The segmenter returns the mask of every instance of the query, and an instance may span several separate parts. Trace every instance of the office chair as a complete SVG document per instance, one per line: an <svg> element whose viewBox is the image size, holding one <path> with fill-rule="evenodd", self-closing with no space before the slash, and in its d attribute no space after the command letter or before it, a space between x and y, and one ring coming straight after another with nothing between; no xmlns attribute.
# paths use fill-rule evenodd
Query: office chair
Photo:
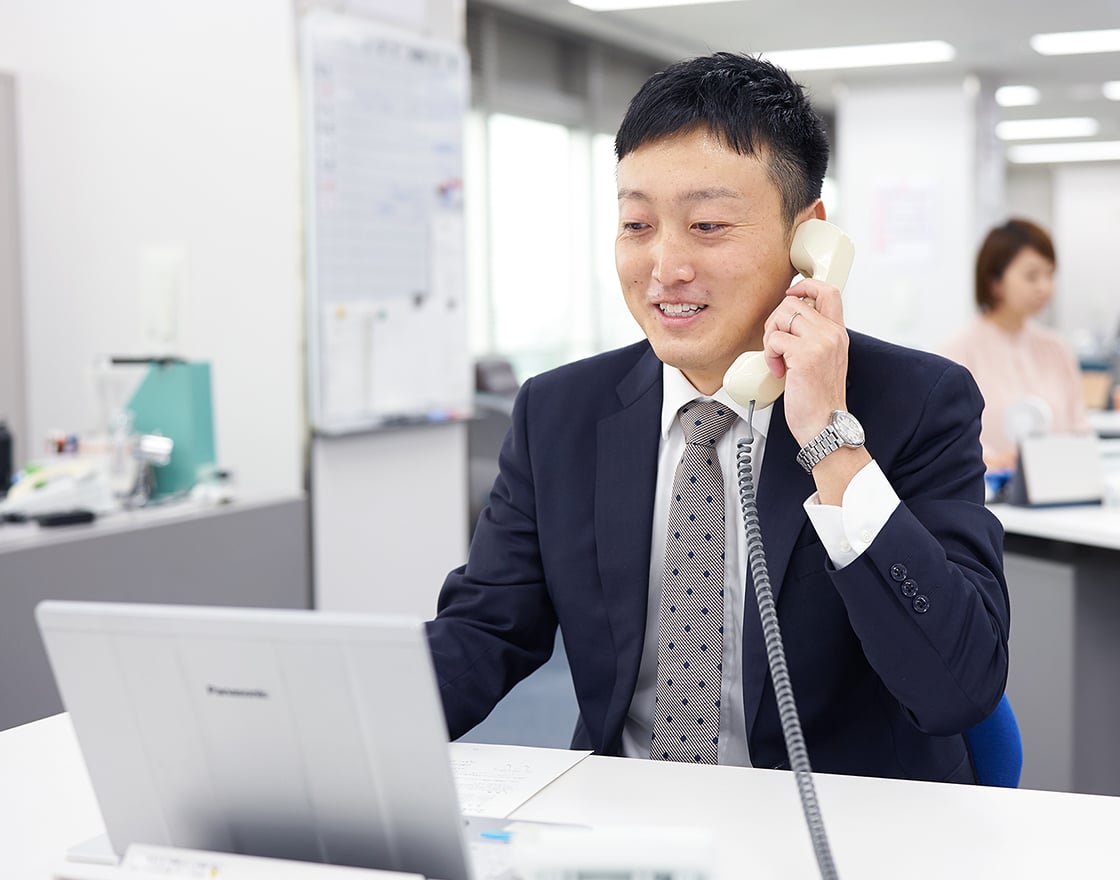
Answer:
<svg viewBox="0 0 1120 880"><path fill-rule="evenodd" d="M1023 761L1022 743L1018 723L1005 693L992 715L967 731L965 735L978 783L983 785L1014 788L1018 787Z"/></svg>

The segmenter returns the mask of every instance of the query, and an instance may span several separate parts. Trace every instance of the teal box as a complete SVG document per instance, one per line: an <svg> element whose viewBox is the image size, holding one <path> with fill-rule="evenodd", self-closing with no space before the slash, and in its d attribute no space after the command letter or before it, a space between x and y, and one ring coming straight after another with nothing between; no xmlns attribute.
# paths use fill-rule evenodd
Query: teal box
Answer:
<svg viewBox="0 0 1120 880"><path fill-rule="evenodd" d="M139 434L161 434L174 440L171 456L168 465L153 468L155 484L154 496L159 497L188 491L194 487L202 473L215 465L215 453L210 369L208 362L174 362L154 362L127 406L134 416L134 431Z"/></svg>

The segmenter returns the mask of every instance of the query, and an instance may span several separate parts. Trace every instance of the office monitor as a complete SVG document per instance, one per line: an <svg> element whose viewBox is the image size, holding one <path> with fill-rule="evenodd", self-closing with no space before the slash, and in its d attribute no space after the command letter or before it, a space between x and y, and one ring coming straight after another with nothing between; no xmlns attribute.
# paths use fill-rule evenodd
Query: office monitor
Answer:
<svg viewBox="0 0 1120 880"><path fill-rule="evenodd" d="M47 601L35 611L62 699L71 717L115 853L121 855L134 842L412 872L448 880L470 880L471 874L449 754L445 722L422 622L400 618L301 611Z"/></svg>

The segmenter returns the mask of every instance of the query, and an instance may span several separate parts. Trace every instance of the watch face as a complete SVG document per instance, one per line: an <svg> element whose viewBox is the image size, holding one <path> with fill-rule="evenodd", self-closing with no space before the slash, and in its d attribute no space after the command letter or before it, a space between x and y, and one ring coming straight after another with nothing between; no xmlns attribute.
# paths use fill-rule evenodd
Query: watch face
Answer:
<svg viewBox="0 0 1120 880"><path fill-rule="evenodd" d="M865 437L863 429L859 421L852 415L845 411L834 411L832 423L844 445L855 446L863 445Z"/></svg>

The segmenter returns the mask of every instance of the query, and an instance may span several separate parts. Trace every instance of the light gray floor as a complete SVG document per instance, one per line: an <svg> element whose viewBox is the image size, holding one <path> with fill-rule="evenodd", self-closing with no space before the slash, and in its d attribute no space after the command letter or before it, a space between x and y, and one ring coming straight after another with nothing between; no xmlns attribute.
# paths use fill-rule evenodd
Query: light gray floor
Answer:
<svg viewBox="0 0 1120 880"><path fill-rule="evenodd" d="M515 687L495 709L487 719L458 741L464 742L489 743L564 748L569 747L578 712L566 656L559 636L553 655L547 663Z"/></svg>

